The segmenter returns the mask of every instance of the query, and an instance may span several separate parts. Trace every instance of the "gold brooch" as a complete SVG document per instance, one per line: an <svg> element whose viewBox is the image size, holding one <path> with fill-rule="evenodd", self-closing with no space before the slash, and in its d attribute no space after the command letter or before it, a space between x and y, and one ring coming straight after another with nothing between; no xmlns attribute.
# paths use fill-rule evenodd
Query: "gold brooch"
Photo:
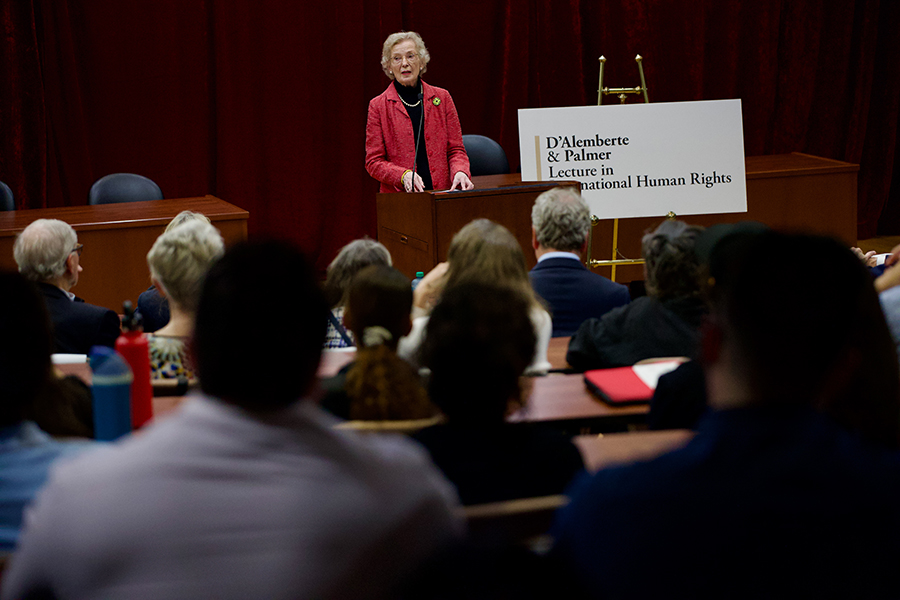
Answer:
<svg viewBox="0 0 900 600"><path fill-rule="evenodd" d="M435 97L436 98L433 98L432 102L434 106L438 106L441 104L441 100L439 98Z"/></svg>

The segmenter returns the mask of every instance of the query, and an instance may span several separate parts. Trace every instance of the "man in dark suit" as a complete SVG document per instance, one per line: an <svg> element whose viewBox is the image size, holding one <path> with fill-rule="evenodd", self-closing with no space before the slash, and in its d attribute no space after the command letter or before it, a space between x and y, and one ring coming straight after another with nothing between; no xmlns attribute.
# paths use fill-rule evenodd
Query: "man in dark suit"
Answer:
<svg viewBox="0 0 900 600"><path fill-rule="evenodd" d="M590 232L590 211L584 199L571 188L554 188L537 197L532 212L532 242L538 262L530 273L533 289L549 304L552 315L554 337L572 336L583 321L591 317L599 318L612 309L626 304L631 300L627 287L592 272L583 264Z"/></svg>
<svg viewBox="0 0 900 600"><path fill-rule="evenodd" d="M77 243L77 235L70 225L62 221L53 219L39 219L30 224L18 237L14 246L14 256L22 276L37 283L44 298L53 326L55 352L64 353L87 354L94 345L113 346L120 332L119 317L111 310L86 303L69 291L77 284L81 270L80 259L83 245Z"/></svg>

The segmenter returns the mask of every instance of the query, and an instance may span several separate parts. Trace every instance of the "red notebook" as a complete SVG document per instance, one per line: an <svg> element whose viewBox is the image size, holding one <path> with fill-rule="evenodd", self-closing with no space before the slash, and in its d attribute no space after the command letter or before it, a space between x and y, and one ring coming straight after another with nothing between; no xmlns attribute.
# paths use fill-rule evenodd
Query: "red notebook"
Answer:
<svg viewBox="0 0 900 600"><path fill-rule="evenodd" d="M609 404L618 405L648 403L653 395L659 376L674 370L683 361L677 360L659 362L635 366L593 370L584 373L584 379L588 389Z"/></svg>

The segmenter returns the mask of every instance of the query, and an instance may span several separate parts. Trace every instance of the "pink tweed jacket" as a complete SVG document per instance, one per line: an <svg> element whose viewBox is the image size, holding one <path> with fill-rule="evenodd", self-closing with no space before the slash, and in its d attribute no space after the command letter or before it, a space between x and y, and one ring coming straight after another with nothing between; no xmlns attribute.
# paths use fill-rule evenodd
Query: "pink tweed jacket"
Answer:
<svg viewBox="0 0 900 600"><path fill-rule="evenodd" d="M366 169L371 176L381 182L380 192L403 192L401 177L406 170L413 169L415 160L415 143L412 124L392 81L383 93L371 100L369 104L366 134ZM456 109L450 94L444 89L428 85L423 81L424 99L424 138L434 189L449 189L453 175L460 171L471 177L469 161L463 144L460 124Z"/></svg>

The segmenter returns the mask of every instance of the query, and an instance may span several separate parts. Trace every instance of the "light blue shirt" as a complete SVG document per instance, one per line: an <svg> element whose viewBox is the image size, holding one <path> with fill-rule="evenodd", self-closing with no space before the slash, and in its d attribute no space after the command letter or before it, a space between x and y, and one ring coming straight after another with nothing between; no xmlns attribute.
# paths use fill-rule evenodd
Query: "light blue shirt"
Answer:
<svg viewBox="0 0 900 600"><path fill-rule="evenodd" d="M577 254L569 252L557 251L552 251L544 254L539 258L538 258L537 262L542 262L542 261L554 258L568 258L576 260L581 262L581 258Z"/></svg>
<svg viewBox="0 0 900 600"><path fill-rule="evenodd" d="M12 550L15 546L22 523L24 509L31 501L46 481L52 463L62 456L71 455L94 446L94 442L86 440L60 441L55 440L37 426L34 422L26 421L17 425L0 429L0 550L7 551Z"/></svg>

